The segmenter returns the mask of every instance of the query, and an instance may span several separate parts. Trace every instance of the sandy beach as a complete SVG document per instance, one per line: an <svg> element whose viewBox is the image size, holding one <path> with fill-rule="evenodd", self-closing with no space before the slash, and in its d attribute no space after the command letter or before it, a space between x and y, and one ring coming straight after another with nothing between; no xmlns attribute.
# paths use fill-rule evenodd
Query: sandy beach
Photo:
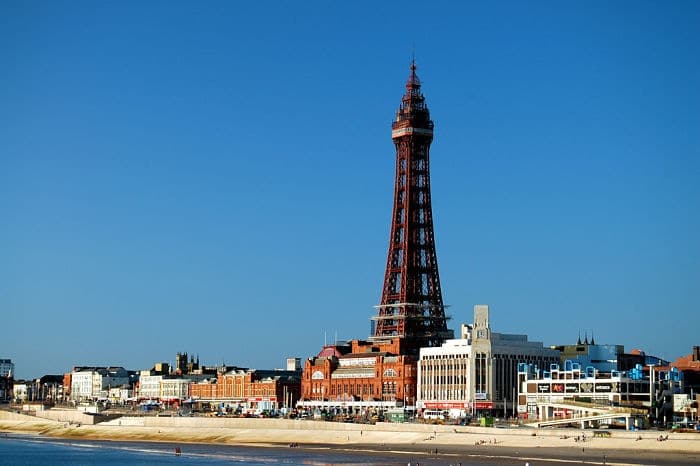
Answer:
<svg viewBox="0 0 700 466"><path fill-rule="evenodd" d="M662 433L669 438L659 442L660 432L654 430L633 432L610 430L610 437L595 437L592 430L564 429L490 428L462 426L381 423L374 425L328 422L308 420L207 418L193 417L124 417L94 425L89 425L49 420L16 413L0 412L0 432L33 434L51 437L107 441L137 441L205 444L317 449L331 448L336 451L389 453L410 458L443 458L446 464L457 464L460 457L489 457L522 459L534 464L545 461L557 461L591 464L700 464L700 434L688 433Z"/></svg>

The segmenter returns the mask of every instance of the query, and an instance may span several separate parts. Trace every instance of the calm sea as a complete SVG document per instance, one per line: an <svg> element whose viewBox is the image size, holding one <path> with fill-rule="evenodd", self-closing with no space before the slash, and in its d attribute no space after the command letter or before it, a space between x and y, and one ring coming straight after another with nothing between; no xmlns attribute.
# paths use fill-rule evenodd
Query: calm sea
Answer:
<svg viewBox="0 0 700 466"><path fill-rule="evenodd" d="M57 439L35 436L0 433L0 466L11 465L125 465L210 465L229 464L257 466L279 464L297 466L316 466L331 465L354 466L366 465L371 466L459 466L526 466L569 466L573 464L630 466L634 463L638 464L667 466L681 464L685 465L698 464L691 458L674 459L644 455L636 461L625 460L621 461L608 457L608 462L597 453L593 457L560 459L548 458L493 457L488 454L481 456L459 454L454 456L431 457L427 455L416 456L391 452L366 454L358 451L351 453L323 449L313 450L289 448L240 447L230 446L127 442L109 442ZM179 456L174 451L178 447L182 450Z"/></svg>
<svg viewBox="0 0 700 466"><path fill-rule="evenodd" d="M200 445L181 445L158 443L106 442L54 439L35 436L24 436L9 434L0 434L0 465L150 465L209 465L226 464L249 465L267 465L276 464L308 466L335 465L406 466L409 462L414 466L419 462L421 466L459 464L456 460L452 463L448 461L425 457L413 458L409 455L389 454L383 456L375 454L367 455L360 453L347 454L324 450L310 451L301 449L236 447L232 446ZM496 465L523 465L523 461L507 461L481 460L473 462L460 460L461 466L474 466L483 464ZM177 457L174 449L179 446L182 453Z"/></svg>

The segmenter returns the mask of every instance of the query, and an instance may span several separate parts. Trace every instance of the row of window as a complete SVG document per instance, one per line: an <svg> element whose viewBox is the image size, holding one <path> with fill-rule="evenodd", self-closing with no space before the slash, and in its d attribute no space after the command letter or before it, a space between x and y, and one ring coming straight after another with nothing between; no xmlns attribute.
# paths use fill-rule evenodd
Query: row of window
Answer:
<svg viewBox="0 0 700 466"><path fill-rule="evenodd" d="M376 386L372 384L334 384L330 386L330 393L326 393L323 386L315 383L312 387L312 394L324 394L330 396L334 396L346 394L361 396L367 395L370 396L374 396L379 394ZM396 394L398 391L398 383L393 381L382 382L381 391L382 395L389 394ZM406 385L407 392L410 392L410 386Z"/></svg>

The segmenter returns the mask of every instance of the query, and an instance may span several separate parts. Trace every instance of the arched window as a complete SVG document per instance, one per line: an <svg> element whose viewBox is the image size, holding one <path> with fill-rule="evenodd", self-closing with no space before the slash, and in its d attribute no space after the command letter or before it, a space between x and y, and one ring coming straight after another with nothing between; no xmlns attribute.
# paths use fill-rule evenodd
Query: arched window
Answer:
<svg viewBox="0 0 700 466"><path fill-rule="evenodd" d="M320 380L324 379L324 375L322 371L316 371L312 373L312 379L315 380Z"/></svg>
<svg viewBox="0 0 700 466"><path fill-rule="evenodd" d="M395 370L393 369L386 369L383 373L383 377L397 377L397 374Z"/></svg>

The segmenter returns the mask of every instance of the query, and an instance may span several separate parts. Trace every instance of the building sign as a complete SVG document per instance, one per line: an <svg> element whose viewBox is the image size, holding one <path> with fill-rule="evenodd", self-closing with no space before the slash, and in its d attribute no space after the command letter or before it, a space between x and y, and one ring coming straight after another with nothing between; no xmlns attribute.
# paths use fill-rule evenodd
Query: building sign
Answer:
<svg viewBox="0 0 700 466"><path fill-rule="evenodd" d="M538 383L537 385L538 391L537 389L538 393L549 393L550 391L550 385L547 383Z"/></svg>
<svg viewBox="0 0 700 466"><path fill-rule="evenodd" d="M551 389L552 393L563 393L564 391L564 384L562 383L554 383L551 385Z"/></svg>
<svg viewBox="0 0 700 466"><path fill-rule="evenodd" d="M487 400L487 393L477 392L476 394L475 392L474 399L477 400Z"/></svg>
<svg viewBox="0 0 700 466"><path fill-rule="evenodd" d="M374 366L376 361L376 357L370 357L368 358L342 358L338 360L338 364L342 367L361 366Z"/></svg>
<svg viewBox="0 0 700 466"><path fill-rule="evenodd" d="M673 408L674 412L683 412L691 408L692 403L690 399L687 394L673 394Z"/></svg>
<svg viewBox="0 0 700 466"><path fill-rule="evenodd" d="M612 392L612 388L613 388L611 383L596 383L595 386L595 391L601 393L608 393Z"/></svg>
<svg viewBox="0 0 700 466"><path fill-rule="evenodd" d="M580 385L580 389L582 393L592 393L593 389L593 384L591 383L581 383Z"/></svg>
<svg viewBox="0 0 700 466"><path fill-rule="evenodd" d="M468 408L468 403L464 402L425 402L424 405L425 409L463 409Z"/></svg>
<svg viewBox="0 0 700 466"><path fill-rule="evenodd" d="M565 392L568 393L578 393L579 389L579 385L575 383L566 383L565 386Z"/></svg>
<svg viewBox="0 0 700 466"><path fill-rule="evenodd" d="M478 410L483 409L493 409L493 402L489 401L481 401L479 402L475 402L474 405L474 409Z"/></svg>

